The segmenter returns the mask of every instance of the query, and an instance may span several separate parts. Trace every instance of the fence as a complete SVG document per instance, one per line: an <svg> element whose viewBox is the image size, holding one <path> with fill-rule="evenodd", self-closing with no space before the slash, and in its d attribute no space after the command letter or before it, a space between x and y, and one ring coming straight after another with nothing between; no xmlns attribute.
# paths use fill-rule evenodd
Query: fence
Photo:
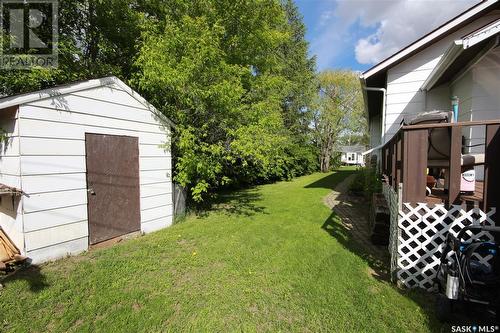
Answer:
<svg viewBox="0 0 500 333"><path fill-rule="evenodd" d="M186 211L186 200L187 194L185 188L179 185L180 184L173 183L172 188L173 186L173 191L174 213L174 217L184 215Z"/></svg>

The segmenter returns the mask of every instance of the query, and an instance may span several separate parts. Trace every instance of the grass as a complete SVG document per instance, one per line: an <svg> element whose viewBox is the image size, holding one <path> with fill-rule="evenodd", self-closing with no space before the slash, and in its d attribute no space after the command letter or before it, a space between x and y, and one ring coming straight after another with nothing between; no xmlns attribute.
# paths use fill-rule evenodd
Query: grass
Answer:
<svg viewBox="0 0 500 333"><path fill-rule="evenodd" d="M377 266L349 241L349 236L322 201L332 187L353 172L345 169L331 174L315 174L297 179L224 195L212 211L196 216L189 216L181 223L164 230L110 247L23 271L4 281L5 288L0 291L0 331L37 332L89 331L116 332L190 331L195 332L232 331L309 332L333 331L346 332L428 332L439 328L421 296L413 293L404 294L376 274Z"/></svg>

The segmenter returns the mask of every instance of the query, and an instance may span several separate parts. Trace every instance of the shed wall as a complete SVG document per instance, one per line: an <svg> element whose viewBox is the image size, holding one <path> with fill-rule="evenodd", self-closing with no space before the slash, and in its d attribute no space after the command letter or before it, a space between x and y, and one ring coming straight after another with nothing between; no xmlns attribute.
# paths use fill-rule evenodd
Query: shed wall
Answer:
<svg viewBox="0 0 500 333"><path fill-rule="evenodd" d="M17 188L21 188L20 166L19 139L18 107L11 107L9 108L0 110L0 127L5 131L8 138L5 142L0 141L0 183ZM6 233L17 247L22 251L24 247L23 226L22 215L21 210L23 197L12 197L9 195L2 195L0 198L0 226Z"/></svg>
<svg viewBox="0 0 500 333"><path fill-rule="evenodd" d="M19 136L18 109L17 106L0 110L0 128L6 132L7 140L4 142L0 141L0 183L13 187L20 188L20 169Z"/></svg>
<svg viewBox="0 0 500 333"><path fill-rule="evenodd" d="M162 147L169 141L170 129L162 127L160 122L146 107L117 85L111 85L49 98L21 105L19 115L19 139L20 159L23 190L30 195L24 199L24 211L26 254L36 261L43 261L86 250L88 246L88 234L85 147L85 133L95 133L138 137L139 143L140 188L141 198L141 231L150 232L171 225L173 215L170 152Z"/></svg>

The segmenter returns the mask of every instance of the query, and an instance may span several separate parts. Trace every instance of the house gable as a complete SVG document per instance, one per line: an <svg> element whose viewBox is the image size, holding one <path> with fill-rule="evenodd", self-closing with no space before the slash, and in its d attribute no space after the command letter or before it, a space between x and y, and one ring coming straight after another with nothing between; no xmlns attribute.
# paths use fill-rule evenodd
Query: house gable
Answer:
<svg viewBox="0 0 500 333"><path fill-rule="evenodd" d="M405 60L435 42L459 29L474 20L484 15L484 13L494 8L498 7L498 0L485 0L469 9L427 34L371 68L364 72L361 77L364 81L380 73Z"/></svg>
<svg viewBox="0 0 500 333"><path fill-rule="evenodd" d="M463 27L459 30L448 35L405 60L387 70L386 75L386 85L387 92L385 122L385 129L384 142L390 139L398 130L404 118L412 116L424 111L439 109L450 109L450 100L449 87L445 84L435 88L427 93L421 89L450 46L455 41L500 18L500 11L494 10ZM377 119L370 117L370 122L372 126L376 123ZM372 109L370 115L378 113ZM372 141L372 147L378 143ZM367 97L372 99L373 93Z"/></svg>

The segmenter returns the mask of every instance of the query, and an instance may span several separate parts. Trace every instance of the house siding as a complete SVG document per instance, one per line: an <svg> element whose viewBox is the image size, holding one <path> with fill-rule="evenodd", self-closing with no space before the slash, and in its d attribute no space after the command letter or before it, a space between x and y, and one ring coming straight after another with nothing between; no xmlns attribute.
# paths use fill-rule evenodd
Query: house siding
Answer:
<svg viewBox="0 0 500 333"><path fill-rule="evenodd" d="M21 105L19 109L19 135L20 167L19 174L22 178L23 190L30 195L25 198L23 207L25 235L25 253L36 261L44 261L83 251L88 248L88 235L85 133L91 133L137 137L139 142L139 150L141 221L141 231L150 232L171 225L173 218L171 171L172 169L170 152L161 147L169 141L170 129L163 127L150 110L117 85L111 85L48 98Z"/></svg>
<svg viewBox="0 0 500 333"><path fill-rule="evenodd" d="M474 121L500 119L500 97L499 93L500 81L500 49L496 48L489 53L482 59L468 70L452 87L452 94L460 98L459 111L459 120L464 121ZM469 153L485 153L485 129L482 125L470 128L464 129L462 134L465 136L467 145L475 146L468 149ZM481 165L476 168L476 178L480 180L484 179L484 169Z"/></svg>
<svg viewBox="0 0 500 333"><path fill-rule="evenodd" d="M407 116L413 116L421 112L439 109L451 110L451 102L448 94L447 87L441 87L426 94L420 90L421 86L429 76L438 63L444 53L453 41L500 17L499 11L494 11L489 14L484 16L426 48L408 59L391 68L387 72L387 83L386 120L384 138L384 142L388 141L398 130L401 122Z"/></svg>

